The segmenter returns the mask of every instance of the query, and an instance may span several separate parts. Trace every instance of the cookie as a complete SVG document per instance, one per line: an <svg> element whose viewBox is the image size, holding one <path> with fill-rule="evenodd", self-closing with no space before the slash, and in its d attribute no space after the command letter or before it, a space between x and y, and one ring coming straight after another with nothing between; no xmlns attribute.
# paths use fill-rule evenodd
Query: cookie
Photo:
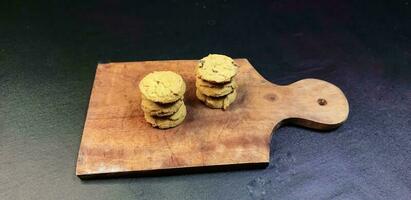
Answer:
<svg viewBox="0 0 411 200"><path fill-rule="evenodd" d="M208 107L213 108L221 108L225 110L226 110L231 103L236 99L237 95L237 91L235 90L233 90L233 92L225 96L221 97L213 97L207 96L197 89L196 91L196 95L199 100L205 103Z"/></svg>
<svg viewBox="0 0 411 200"><path fill-rule="evenodd" d="M141 80L139 84L139 88L141 92L148 100L159 103L170 103L175 102L180 99L181 99L185 92L186 88L185 82L181 76L173 72L169 71L157 71L151 73L147 75Z"/></svg>
<svg viewBox="0 0 411 200"><path fill-rule="evenodd" d="M143 96L142 95L141 106L142 110L146 113L152 116L157 116L161 117L168 116L172 115L177 112L180 107L184 104L183 99L180 99L175 102L166 104L156 103L147 99Z"/></svg>
<svg viewBox="0 0 411 200"><path fill-rule="evenodd" d="M208 81L214 83L226 83L231 81L233 77L237 74L238 67L234 60L229 57L224 55L215 54L211 54L206 57L202 58L196 69L196 76L206 81Z"/></svg>
<svg viewBox="0 0 411 200"><path fill-rule="evenodd" d="M187 114L186 107L183 103L178 110L177 112L170 116L166 117L154 117L147 113L144 113L145 120L150 123L153 127L157 127L161 129L171 128L176 126L182 123L184 120Z"/></svg>
<svg viewBox="0 0 411 200"><path fill-rule="evenodd" d="M233 92L233 90L237 88L237 85L234 79L230 82L225 84L214 84L203 80L197 77L196 80L196 87L201 93L207 95L205 96L219 97L227 95Z"/></svg>

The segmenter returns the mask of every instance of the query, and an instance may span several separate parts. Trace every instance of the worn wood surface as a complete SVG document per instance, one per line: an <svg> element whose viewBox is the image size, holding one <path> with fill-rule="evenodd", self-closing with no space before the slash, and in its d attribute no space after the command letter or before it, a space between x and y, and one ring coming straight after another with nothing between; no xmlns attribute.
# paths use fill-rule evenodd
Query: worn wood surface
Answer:
<svg viewBox="0 0 411 200"><path fill-rule="evenodd" d="M205 107L195 96L195 74L194 69L197 62L193 60L159 61L116 63L102 64L98 65L78 156L76 174L81 178L109 175L121 175L133 173L160 173L164 171L199 168L207 170L220 167L253 164L265 164L269 163L270 141L272 131L285 121L316 129L325 130L337 127L347 119L349 109L347 99L339 88L327 82L315 79L306 79L284 86L275 85L264 79L251 65L246 59L235 59L240 66L236 79L239 85L237 100L225 111ZM156 70L169 70L174 71L182 75L187 85L187 91L185 95L185 102L188 114L183 124L175 128L164 130L155 129L145 122L140 105L140 93L138 89L138 83L147 74Z"/></svg>

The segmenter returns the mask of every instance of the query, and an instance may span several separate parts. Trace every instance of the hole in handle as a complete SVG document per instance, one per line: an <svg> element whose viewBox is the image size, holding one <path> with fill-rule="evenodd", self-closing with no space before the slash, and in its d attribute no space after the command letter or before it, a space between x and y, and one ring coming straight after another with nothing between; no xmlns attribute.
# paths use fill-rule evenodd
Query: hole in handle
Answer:
<svg viewBox="0 0 411 200"><path fill-rule="evenodd" d="M324 106L327 105L327 101L325 99L321 98L320 97L317 101L320 106Z"/></svg>

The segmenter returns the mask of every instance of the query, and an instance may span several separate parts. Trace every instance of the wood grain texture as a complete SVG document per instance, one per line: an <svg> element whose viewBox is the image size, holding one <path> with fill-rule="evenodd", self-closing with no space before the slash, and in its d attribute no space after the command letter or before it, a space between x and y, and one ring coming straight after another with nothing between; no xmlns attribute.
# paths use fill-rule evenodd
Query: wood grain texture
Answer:
<svg viewBox="0 0 411 200"><path fill-rule="evenodd" d="M269 163L270 142L272 131L285 121L316 129L325 130L337 127L347 119L349 108L347 100L342 91L337 87L327 82L315 79L305 79L286 86L275 85L264 79L251 65L246 59L235 59L240 66L239 73L236 78L239 86L237 100L225 111L205 107L195 96L195 68L197 61L189 60L133 62L102 64L98 65L89 105L77 162L76 174L81 178L109 175L151 172L160 172L165 170L227 166L232 166L246 164L265 164ZM144 120L143 113L140 107L140 93L138 89L139 81L147 74L156 70L169 70L174 71L182 75L187 85L187 90L184 101L187 106L187 116L183 124L175 128L163 130L153 128Z"/></svg>

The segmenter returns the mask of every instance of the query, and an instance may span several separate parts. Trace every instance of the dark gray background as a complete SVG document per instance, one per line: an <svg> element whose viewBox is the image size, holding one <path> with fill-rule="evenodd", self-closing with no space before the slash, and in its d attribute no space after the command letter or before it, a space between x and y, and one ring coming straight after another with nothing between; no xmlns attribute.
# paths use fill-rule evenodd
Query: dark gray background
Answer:
<svg viewBox="0 0 411 200"><path fill-rule="evenodd" d="M103 0L99 1L14 1L2 0L0 7L0 199L373 199L411 199L411 2L407 0L389 1L287 0L261 1L178 1L145 3L137 1L124 2ZM75 166L82 130L97 62L175 59L198 59L211 52L247 58L263 76L277 84L287 84L308 77L320 78L334 83L344 91L350 103L350 116L345 124L334 132L322 133L296 127L282 127L272 138L270 167L260 170L224 172L158 177L126 178L103 180L82 181L75 176Z"/></svg>

